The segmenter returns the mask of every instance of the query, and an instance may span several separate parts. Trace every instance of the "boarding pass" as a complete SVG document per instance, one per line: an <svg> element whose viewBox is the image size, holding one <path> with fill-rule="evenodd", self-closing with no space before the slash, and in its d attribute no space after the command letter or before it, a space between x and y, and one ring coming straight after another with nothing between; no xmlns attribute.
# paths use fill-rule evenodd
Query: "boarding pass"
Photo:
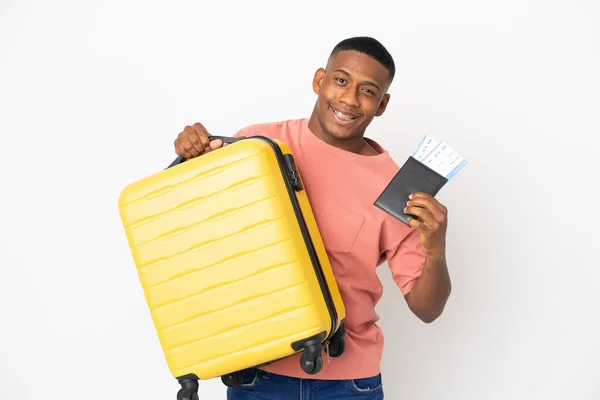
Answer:
<svg viewBox="0 0 600 400"><path fill-rule="evenodd" d="M462 157L450 146L444 141L440 141L426 134L414 153L413 157L449 180L459 172L468 162Z"/></svg>

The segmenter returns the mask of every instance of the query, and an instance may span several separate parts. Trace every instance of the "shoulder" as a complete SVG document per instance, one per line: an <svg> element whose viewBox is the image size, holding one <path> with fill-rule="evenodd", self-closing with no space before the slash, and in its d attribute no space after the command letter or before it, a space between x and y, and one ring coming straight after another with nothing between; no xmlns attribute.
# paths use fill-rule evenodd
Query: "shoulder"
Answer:
<svg viewBox="0 0 600 400"><path fill-rule="evenodd" d="M282 139L301 131L302 127L303 119L290 119L288 120L270 122L265 122L252 124L242 128L233 136L237 137L244 136L248 137L255 136L264 136L276 139Z"/></svg>
<svg viewBox="0 0 600 400"><path fill-rule="evenodd" d="M388 151L389 150L372 138L364 137L365 141L379 154L372 160L377 160L377 162L369 162L369 170L372 174L374 179L378 182L378 185L385 187L389 182L397 173L400 169L400 166ZM369 161L369 158L365 159ZM382 189L381 187L377 189Z"/></svg>

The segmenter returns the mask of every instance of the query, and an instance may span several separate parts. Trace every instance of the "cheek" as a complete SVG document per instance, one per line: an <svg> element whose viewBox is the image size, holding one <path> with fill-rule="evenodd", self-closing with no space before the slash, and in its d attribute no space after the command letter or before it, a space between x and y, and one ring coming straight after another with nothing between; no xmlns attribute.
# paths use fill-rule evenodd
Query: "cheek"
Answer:
<svg viewBox="0 0 600 400"><path fill-rule="evenodd" d="M332 85L323 85L321 88L320 94L322 98L328 101L332 100L336 98L337 94L336 88L331 86Z"/></svg>
<svg viewBox="0 0 600 400"><path fill-rule="evenodd" d="M365 114L370 115L375 115L377 112L379 108L380 103L376 100L372 99L368 99L368 100L362 102L362 107Z"/></svg>

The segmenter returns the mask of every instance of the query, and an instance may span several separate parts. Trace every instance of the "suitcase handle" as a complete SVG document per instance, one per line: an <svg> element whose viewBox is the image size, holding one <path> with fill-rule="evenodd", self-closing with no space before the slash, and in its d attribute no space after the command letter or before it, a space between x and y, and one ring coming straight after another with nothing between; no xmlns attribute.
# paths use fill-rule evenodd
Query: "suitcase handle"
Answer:
<svg viewBox="0 0 600 400"><path fill-rule="evenodd" d="M220 139L225 143L231 144L241 140L246 139L246 137L239 137L219 136L209 136L209 138L212 142L212 140Z"/></svg>
<svg viewBox="0 0 600 400"><path fill-rule="evenodd" d="M246 137L240 137L216 136L209 136L209 138L212 142L212 140L221 139L225 145L225 143L229 144L234 143L241 140L246 139ZM167 169L182 163L186 161L185 157L179 156L165 169Z"/></svg>

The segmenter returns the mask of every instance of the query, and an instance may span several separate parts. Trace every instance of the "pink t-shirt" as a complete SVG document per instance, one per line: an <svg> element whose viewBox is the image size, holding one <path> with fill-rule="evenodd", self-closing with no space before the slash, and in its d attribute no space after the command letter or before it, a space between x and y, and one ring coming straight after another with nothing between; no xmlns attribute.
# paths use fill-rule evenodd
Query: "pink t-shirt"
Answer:
<svg viewBox="0 0 600 400"><path fill-rule="evenodd" d="M324 368L316 375L309 375L303 372L300 366L298 354L261 368L276 374L305 378L330 379L353 379L373 376L379 373L383 346L383 335L377 324L379 318L374 309L382 295L382 285L375 270L378 266L387 260L394 280L404 295L408 293L421 272L424 264L425 256L418 233L375 207L373 203L399 169L386 150L372 140L366 139L380 154L372 156L361 155L339 149L320 140L308 128L308 119L300 119L271 123L257 124L242 129L234 136L248 136L261 135L280 140L290 147L310 201L346 308L346 349L341 357L328 360L324 351Z"/></svg>

